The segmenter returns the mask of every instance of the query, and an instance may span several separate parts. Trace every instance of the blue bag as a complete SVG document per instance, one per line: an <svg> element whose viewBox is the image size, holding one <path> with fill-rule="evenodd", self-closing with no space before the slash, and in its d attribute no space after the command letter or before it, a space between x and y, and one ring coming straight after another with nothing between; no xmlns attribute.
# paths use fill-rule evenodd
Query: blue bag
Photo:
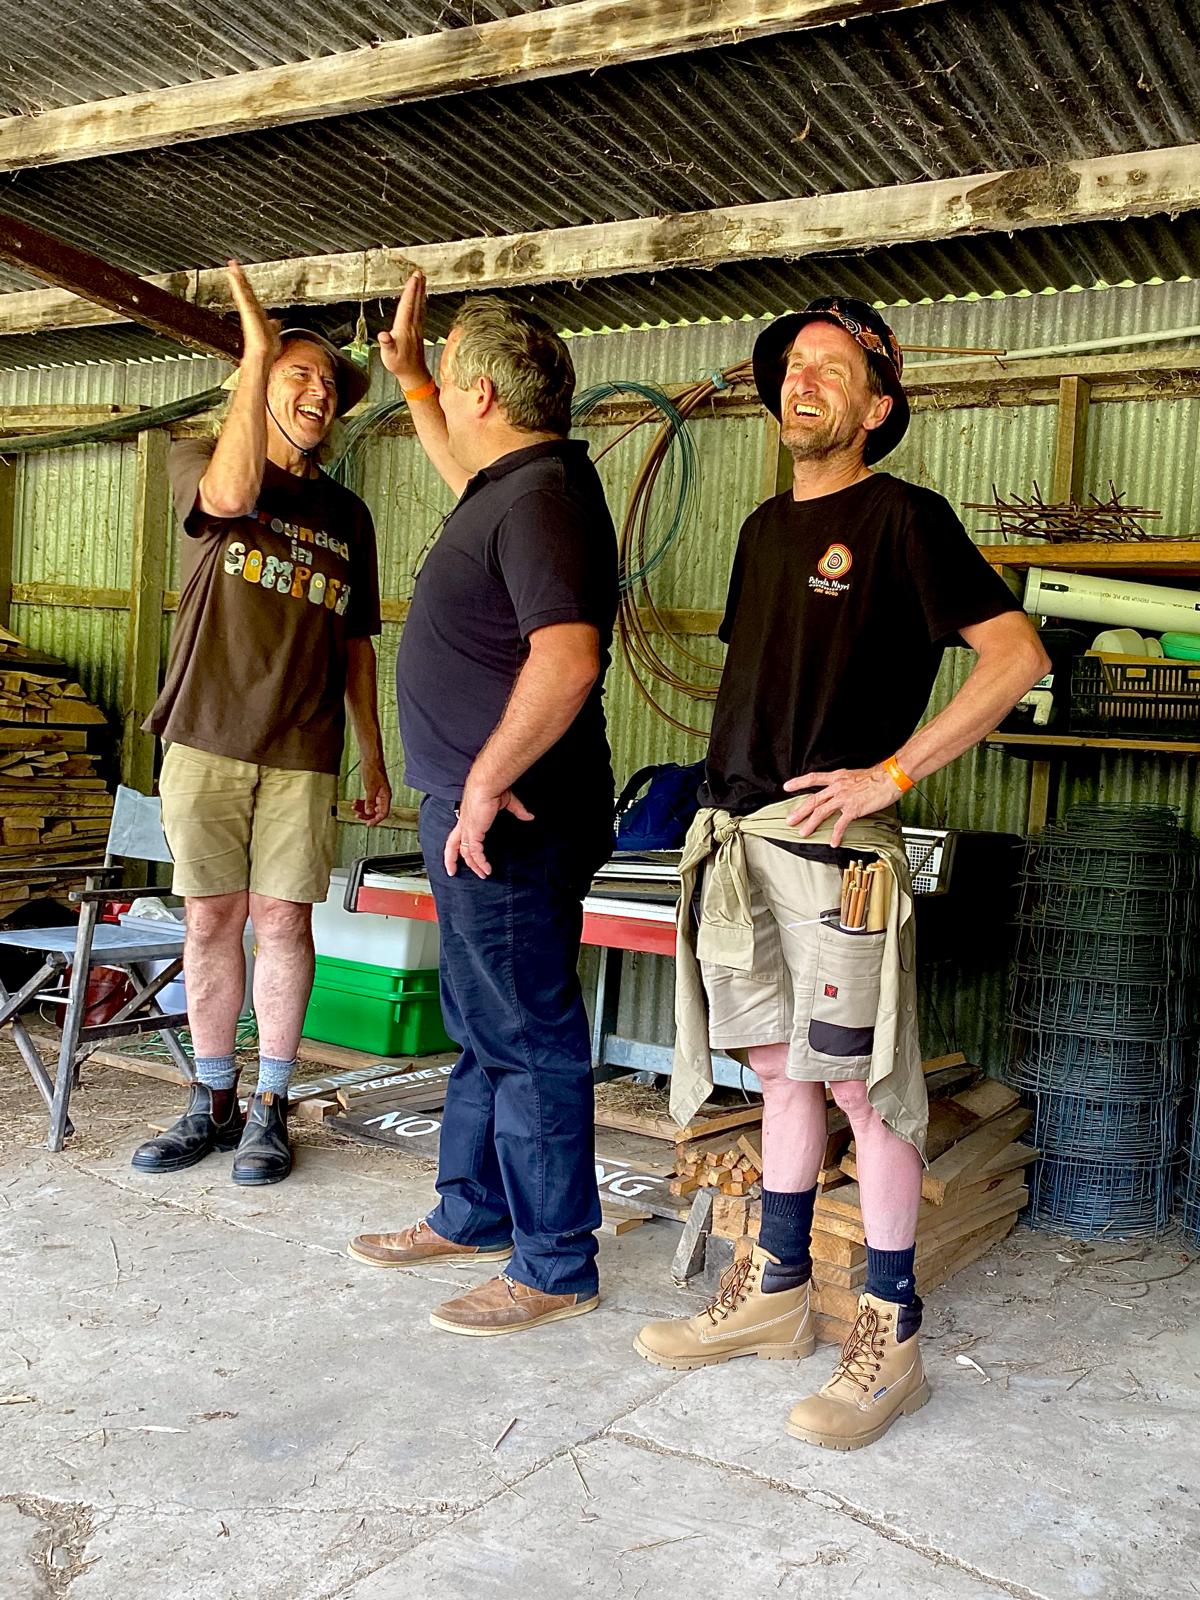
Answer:
<svg viewBox="0 0 1200 1600"><path fill-rule="evenodd" d="M681 849L688 829L699 807L698 790L703 780L705 762L701 761L685 766L673 763L643 767L628 780L617 802L617 831L615 848L619 851L652 851ZM648 782L645 794L635 798Z"/></svg>

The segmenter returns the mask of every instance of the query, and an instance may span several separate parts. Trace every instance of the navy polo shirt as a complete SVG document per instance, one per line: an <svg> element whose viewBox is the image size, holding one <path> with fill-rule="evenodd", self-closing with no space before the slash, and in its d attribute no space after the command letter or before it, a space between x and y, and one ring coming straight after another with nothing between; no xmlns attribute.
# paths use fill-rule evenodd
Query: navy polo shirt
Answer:
<svg viewBox="0 0 1200 1600"><path fill-rule="evenodd" d="M584 442L563 439L535 444L502 457L472 477L419 572L397 658L397 702L407 785L449 802L458 803L474 759L501 719L535 630L558 623L588 622L600 631L600 675L569 729L512 787L535 816L563 808L570 792L611 790L612 777L603 706L603 681L609 663L617 600L617 539L599 478Z"/></svg>

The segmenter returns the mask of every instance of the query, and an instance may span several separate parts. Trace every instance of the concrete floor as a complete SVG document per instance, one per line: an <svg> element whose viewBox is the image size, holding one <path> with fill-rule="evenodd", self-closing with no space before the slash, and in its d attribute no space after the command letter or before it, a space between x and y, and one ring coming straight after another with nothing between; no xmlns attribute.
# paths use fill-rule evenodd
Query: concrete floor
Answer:
<svg viewBox="0 0 1200 1600"><path fill-rule="evenodd" d="M827 1375L831 1349L798 1366L750 1361L680 1376L645 1365L629 1347L642 1319L694 1309L699 1298L671 1288L667 1268L678 1228L655 1222L602 1245L603 1306L588 1317L515 1338L473 1342L432 1331L428 1311L484 1269L372 1272L345 1257L344 1242L363 1227L397 1226L422 1214L434 1190L426 1162L308 1132L292 1180L267 1192L233 1188L223 1156L167 1181L136 1176L127 1162L148 1118L174 1106L175 1090L97 1069L76 1103L80 1132L59 1158L39 1148L45 1124L31 1087L8 1053L0 1061L0 1600L161 1600L474 1600L479 1597L731 1595L975 1600L1199 1594L1200 1346L1194 1331L1200 1280L1179 1243L1081 1245L1024 1230L932 1298L925 1345L935 1399L872 1449L844 1456L808 1449L782 1432L789 1404Z"/></svg>

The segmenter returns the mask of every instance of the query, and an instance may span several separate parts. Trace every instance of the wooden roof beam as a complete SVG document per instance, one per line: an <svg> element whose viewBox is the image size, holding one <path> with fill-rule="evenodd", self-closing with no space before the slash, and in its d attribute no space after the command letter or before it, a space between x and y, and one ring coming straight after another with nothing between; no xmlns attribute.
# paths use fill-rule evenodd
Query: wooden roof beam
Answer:
<svg viewBox="0 0 1200 1600"><path fill-rule="evenodd" d="M790 259L1016 230L1185 211L1200 207L1200 143L1165 149L882 188L523 234L260 263L245 269L261 301L268 307L329 304L398 296L411 270L420 266L434 295L498 289L766 259ZM0 294L0 334L22 334L121 321L119 316L54 290ZM147 280L200 305L224 309L232 304L225 270L214 269Z"/></svg>
<svg viewBox="0 0 1200 1600"><path fill-rule="evenodd" d="M379 43L375 47L0 120L0 172L75 161L379 109L384 107L707 48L930 4L938 0L578 0L574 3L474 26Z"/></svg>

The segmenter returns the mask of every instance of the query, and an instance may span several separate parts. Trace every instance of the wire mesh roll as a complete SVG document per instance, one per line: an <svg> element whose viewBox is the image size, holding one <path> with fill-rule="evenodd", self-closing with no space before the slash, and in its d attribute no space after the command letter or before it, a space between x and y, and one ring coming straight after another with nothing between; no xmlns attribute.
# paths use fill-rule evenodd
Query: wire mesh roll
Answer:
<svg viewBox="0 0 1200 1600"><path fill-rule="evenodd" d="M1019 1026L1039 1032L1064 1033L1117 1039L1160 1041L1183 1032L1192 1011L1192 1002L1179 983L1122 982L1103 979L1091 981L1084 977L1051 976L1021 965L1018 969L1013 991L1013 1019Z"/></svg>
<svg viewBox="0 0 1200 1600"><path fill-rule="evenodd" d="M1173 1175L1170 1164L1157 1160L1135 1163L1046 1156L1036 1163L1030 1182L1030 1214L1039 1225L1064 1230L1085 1237L1099 1235L1131 1236L1159 1233L1169 1221Z"/></svg>
<svg viewBox="0 0 1200 1600"><path fill-rule="evenodd" d="M1021 927L1041 927L1099 933L1149 934L1153 936L1174 937L1189 934L1196 928L1196 903L1193 897L1174 888L1114 887L1103 885L1081 885L1034 879L1024 881L1018 922Z"/></svg>
<svg viewBox="0 0 1200 1600"><path fill-rule="evenodd" d="M1185 1132L1184 1156L1179 1188L1180 1220L1184 1232L1193 1243L1200 1247L1200 1075L1198 1075L1191 1102L1189 1124Z"/></svg>
<svg viewBox="0 0 1200 1600"><path fill-rule="evenodd" d="M1022 963L1025 968L1051 976L1095 978L1142 984L1168 984L1193 970L1191 932L1166 933L1137 931L1102 931L1059 926L1036 921L1030 923L1022 940Z"/></svg>
<svg viewBox="0 0 1200 1600"><path fill-rule="evenodd" d="M1031 1140L1042 1153L1031 1175L1031 1221L1080 1233L1155 1233L1169 1216L1178 1130L1178 1107L1196 1014L1197 918L1197 851L1170 807L1079 806L1027 844L1022 874L1018 952L1013 981L1013 1034L1008 1076L1035 1112Z"/></svg>
<svg viewBox="0 0 1200 1600"><path fill-rule="evenodd" d="M1143 1099L1164 1094L1178 1096L1183 1090L1190 1049L1183 1040L1113 1040L1073 1034L1054 1034L1022 1029L1016 1031L1007 1077L1014 1087L1034 1093L1067 1093L1114 1100Z"/></svg>
<svg viewBox="0 0 1200 1600"><path fill-rule="evenodd" d="M1032 1096L1034 1122L1031 1137L1036 1147L1052 1158L1078 1157L1087 1160L1137 1163L1154 1162L1170 1163L1176 1148L1179 1099L1168 1094L1140 1100L1126 1099L1117 1100L1073 1094L1039 1092Z"/></svg>

